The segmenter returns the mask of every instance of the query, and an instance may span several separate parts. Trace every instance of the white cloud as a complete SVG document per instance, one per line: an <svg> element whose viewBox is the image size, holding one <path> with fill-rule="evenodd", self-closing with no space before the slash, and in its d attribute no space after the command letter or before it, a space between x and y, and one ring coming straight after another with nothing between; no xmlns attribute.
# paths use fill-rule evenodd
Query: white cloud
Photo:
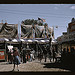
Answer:
<svg viewBox="0 0 75 75"><path fill-rule="evenodd" d="M71 6L70 9L75 9L75 6Z"/></svg>

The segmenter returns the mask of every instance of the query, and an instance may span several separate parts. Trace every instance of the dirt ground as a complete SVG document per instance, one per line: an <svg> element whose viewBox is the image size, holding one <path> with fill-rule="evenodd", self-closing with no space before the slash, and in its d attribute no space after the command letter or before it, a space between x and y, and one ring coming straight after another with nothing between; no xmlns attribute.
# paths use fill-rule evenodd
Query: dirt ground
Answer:
<svg viewBox="0 0 75 75"><path fill-rule="evenodd" d="M65 68L62 68L56 64L52 63L54 62L49 62L48 58L46 63L45 61L44 63L44 58L41 62L36 59L37 60L31 61L33 62L22 63L19 65L19 72L70 72L70 70L66 70ZM9 64L8 62L0 62L0 72L9 72L13 70L13 64ZM14 71L18 71L17 69L17 65Z"/></svg>

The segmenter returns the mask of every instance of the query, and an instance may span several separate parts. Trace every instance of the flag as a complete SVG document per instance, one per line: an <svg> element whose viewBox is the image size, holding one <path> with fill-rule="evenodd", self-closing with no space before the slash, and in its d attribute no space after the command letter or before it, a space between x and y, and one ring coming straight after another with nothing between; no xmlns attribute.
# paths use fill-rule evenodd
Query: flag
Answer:
<svg viewBox="0 0 75 75"><path fill-rule="evenodd" d="M45 19L42 18L42 21L45 22Z"/></svg>
<svg viewBox="0 0 75 75"><path fill-rule="evenodd" d="M42 19L38 17L38 20L40 20Z"/></svg>
<svg viewBox="0 0 75 75"><path fill-rule="evenodd" d="M38 18L38 20L42 20L40 21L45 22L45 19L41 18Z"/></svg>

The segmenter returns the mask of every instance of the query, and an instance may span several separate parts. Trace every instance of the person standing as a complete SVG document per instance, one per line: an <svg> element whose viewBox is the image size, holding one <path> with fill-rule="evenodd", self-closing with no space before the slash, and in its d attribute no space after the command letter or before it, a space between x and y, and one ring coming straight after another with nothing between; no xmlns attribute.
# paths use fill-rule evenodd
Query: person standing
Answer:
<svg viewBox="0 0 75 75"><path fill-rule="evenodd" d="M23 62L23 51L21 46L20 56L21 60L21 62Z"/></svg>
<svg viewBox="0 0 75 75"><path fill-rule="evenodd" d="M56 51L55 54L55 62L57 62L58 53Z"/></svg>
<svg viewBox="0 0 75 75"><path fill-rule="evenodd" d="M25 50L23 50L23 63L25 63Z"/></svg>
<svg viewBox="0 0 75 75"><path fill-rule="evenodd" d="M32 61L33 55L34 54L30 53L30 61Z"/></svg>
<svg viewBox="0 0 75 75"><path fill-rule="evenodd" d="M23 48L22 53L23 63L26 63L27 59L26 56L26 50L27 49Z"/></svg>
<svg viewBox="0 0 75 75"><path fill-rule="evenodd" d="M13 50L11 48L10 52L11 56L10 54L10 64L14 63L13 62Z"/></svg>
<svg viewBox="0 0 75 75"><path fill-rule="evenodd" d="M53 53L53 62L55 58L55 51L54 46L52 51Z"/></svg>
<svg viewBox="0 0 75 75"><path fill-rule="evenodd" d="M12 52L8 51L8 61L10 64L11 53Z"/></svg>
<svg viewBox="0 0 75 75"><path fill-rule="evenodd" d="M14 72L15 66L16 65L17 65L17 69L19 72L18 66L20 63L19 54L17 48L14 48L14 50L13 54L14 60L13 59L14 65L13 70Z"/></svg>
<svg viewBox="0 0 75 75"><path fill-rule="evenodd" d="M43 52L45 57L45 61L46 63L47 55L47 51L46 47L44 47L44 51Z"/></svg>
<svg viewBox="0 0 75 75"><path fill-rule="evenodd" d="M49 57L51 63L51 50L49 50Z"/></svg>

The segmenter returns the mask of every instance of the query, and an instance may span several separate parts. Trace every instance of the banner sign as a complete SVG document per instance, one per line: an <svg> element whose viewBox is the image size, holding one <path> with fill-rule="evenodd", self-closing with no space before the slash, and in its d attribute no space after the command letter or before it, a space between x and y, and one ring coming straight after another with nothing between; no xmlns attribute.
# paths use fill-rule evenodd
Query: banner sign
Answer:
<svg viewBox="0 0 75 75"><path fill-rule="evenodd" d="M13 49L13 46L7 46L9 50L9 51Z"/></svg>
<svg viewBox="0 0 75 75"><path fill-rule="evenodd" d="M5 60L5 56L4 51L0 51L0 60Z"/></svg>

